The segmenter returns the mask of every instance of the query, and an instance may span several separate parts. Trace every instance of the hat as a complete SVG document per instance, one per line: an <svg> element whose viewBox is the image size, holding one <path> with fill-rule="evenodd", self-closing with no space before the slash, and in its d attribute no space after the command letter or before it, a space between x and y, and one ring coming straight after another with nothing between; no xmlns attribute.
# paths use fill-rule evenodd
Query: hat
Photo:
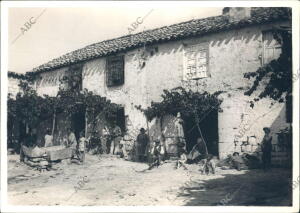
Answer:
<svg viewBox="0 0 300 213"><path fill-rule="evenodd" d="M239 153L237 152L235 152L231 155L236 156L234 155L239 155Z"/></svg>

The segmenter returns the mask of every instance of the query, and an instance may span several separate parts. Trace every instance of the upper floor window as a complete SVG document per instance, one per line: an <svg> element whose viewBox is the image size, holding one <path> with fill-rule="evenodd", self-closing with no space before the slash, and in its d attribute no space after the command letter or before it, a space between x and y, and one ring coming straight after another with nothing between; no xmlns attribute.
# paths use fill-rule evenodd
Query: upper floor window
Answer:
<svg viewBox="0 0 300 213"><path fill-rule="evenodd" d="M74 64L76 65L71 65L67 71L66 70L66 75L64 76L62 80L67 83L67 89L76 92L80 92L82 89L82 73L83 65L81 64Z"/></svg>
<svg viewBox="0 0 300 213"><path fill-rule="evenodd" d="M275 39L273 35L273 31L263 31L262 37L263 39L263 64L267 64L271 61L275 59L279 58L280 55L282 51L282 47L280 43Z"/></svg>
<svg viewBox="0 0 300 213"><path fill-rule="evenodd" d="M107 58L106 69L106 80L107 86L111 87L112 86L118 86L124 84L124 56L112 56L114 57L109 57Z"/></svg>
<svg viewBox="0 0 300 213"><path fill-rule="evenodd" d="M206 44L198 44L194 45L190 45L184 48L184 79L186 80L203 78L208 77L208 68L209 70L208 63L208 45Z"/></svg>

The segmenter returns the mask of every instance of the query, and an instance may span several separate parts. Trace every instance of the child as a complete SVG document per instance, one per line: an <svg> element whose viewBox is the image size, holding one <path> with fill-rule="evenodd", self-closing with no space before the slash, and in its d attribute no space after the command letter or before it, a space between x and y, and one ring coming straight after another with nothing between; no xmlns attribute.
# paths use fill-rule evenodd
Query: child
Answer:
<svg viewBox="0 0 300 213"><path fill-rule="evenodd" d="M85 159L85 148L86 138L84 136L84 132L81 132L80 135L78 150L78 157L81 163L83 163Z"/></svg>
<svg viewBox="0 0 300 213"><path fill-rule="evenodd" d="M202 170L201 168L203 174L215 174L215 164L212 159L213 159L213 155L209 154L208 154L206 159L204 159L203 158L204 164L202 168Z"/></svg>
<svg viewBox="0 0 300 213"><path fill-rule="evenodd" d="M183 148L181 148L180 152L179 150L179 155L180 157L176 164L176 169L180 168L181 166L185 169L183 170L187 170L187 166L186 168L185 164L187 160L186 150Z"/></svg>
<svg viewBox="0 0 300 213"><path fill-rule="evenodd" d="M161 157L162 157L161 153L163 148L162 149L162 145L161 145L159 140L157 140L156 139L155 144L151 151L151 154L153 158L153 162L148 169L149 170L150 170L155 166L159 166L161 162Z"/></svg>

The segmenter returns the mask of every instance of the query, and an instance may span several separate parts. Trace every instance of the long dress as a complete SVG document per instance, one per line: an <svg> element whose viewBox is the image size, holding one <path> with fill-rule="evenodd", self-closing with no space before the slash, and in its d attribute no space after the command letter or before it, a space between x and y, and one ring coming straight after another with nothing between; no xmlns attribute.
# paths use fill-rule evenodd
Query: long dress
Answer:
<svg viewBox="0 0 300 213"><path fill-rule="evenodd" d="M109 129L106 127L105 126L102 130L101 144L102 152L106 154L110 149L110 144L108 144L109 140Z"/></svg>
<svg viewBox="0 0 300 213"><path fill-rule="evenodd" d="M149 138L148 135L144 133L145 134L140 133L137 137L137 155L140 156L145 156L146 154L146 148L149 142Z"/></svg>
<svg viewBox="0 0 300 213"><path fill-rule="evenodd" d="M186 150L186 144L184 132L183 126L182 123L183 125L183 120L181 118L177 118L175 122L175 135L177 143L178 146L181 147Z"/></svg>
<svg viewBox="0 0 300 213"><path fill-rule="evenodd" d="M44 147L49 147L53 146L53 136L51 135L46 134L45 137L45 143Z"/></svg>
<svg viewBox="0 0 300 213"><path fill-rule="evenodd" d="M116 126L113 131L113 138L114 136L113 142L113 146L111 146L111 149L110 153L113 154L119 154L120 152L120 142L122 138L122 131L120 127L118 126Z"/></svg>
<svg viewBox="0 0 300 213"><path fill-rule="evenodd" d="M77 141L74 133L72 132L71 132L68 137L68 143L70 147L72 150L72 159L75 155L76 156L77 145Z"/></svg>

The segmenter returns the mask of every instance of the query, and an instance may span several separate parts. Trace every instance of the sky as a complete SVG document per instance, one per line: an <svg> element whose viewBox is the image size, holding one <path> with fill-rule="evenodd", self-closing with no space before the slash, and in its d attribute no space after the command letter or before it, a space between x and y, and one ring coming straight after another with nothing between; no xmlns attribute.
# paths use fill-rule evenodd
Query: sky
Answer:
<svg viewBox="0 0 300 213"><path fill-rule="evenodd" d="M173 7L169 8L163 7L147 7L135 6L130 5L130 7L120 6L111 7L67 8L9 8L8 19L8 70L13 72L24 73L38 66L64 54L91 44L105 40L115 38L129 34L129 27L132 31L132 23L136 22L138 17L145 17L143 21L132 33L136 33L145 30L151 29L195 19L219 15L221 14L222 8L184 7Z"/></svg>

